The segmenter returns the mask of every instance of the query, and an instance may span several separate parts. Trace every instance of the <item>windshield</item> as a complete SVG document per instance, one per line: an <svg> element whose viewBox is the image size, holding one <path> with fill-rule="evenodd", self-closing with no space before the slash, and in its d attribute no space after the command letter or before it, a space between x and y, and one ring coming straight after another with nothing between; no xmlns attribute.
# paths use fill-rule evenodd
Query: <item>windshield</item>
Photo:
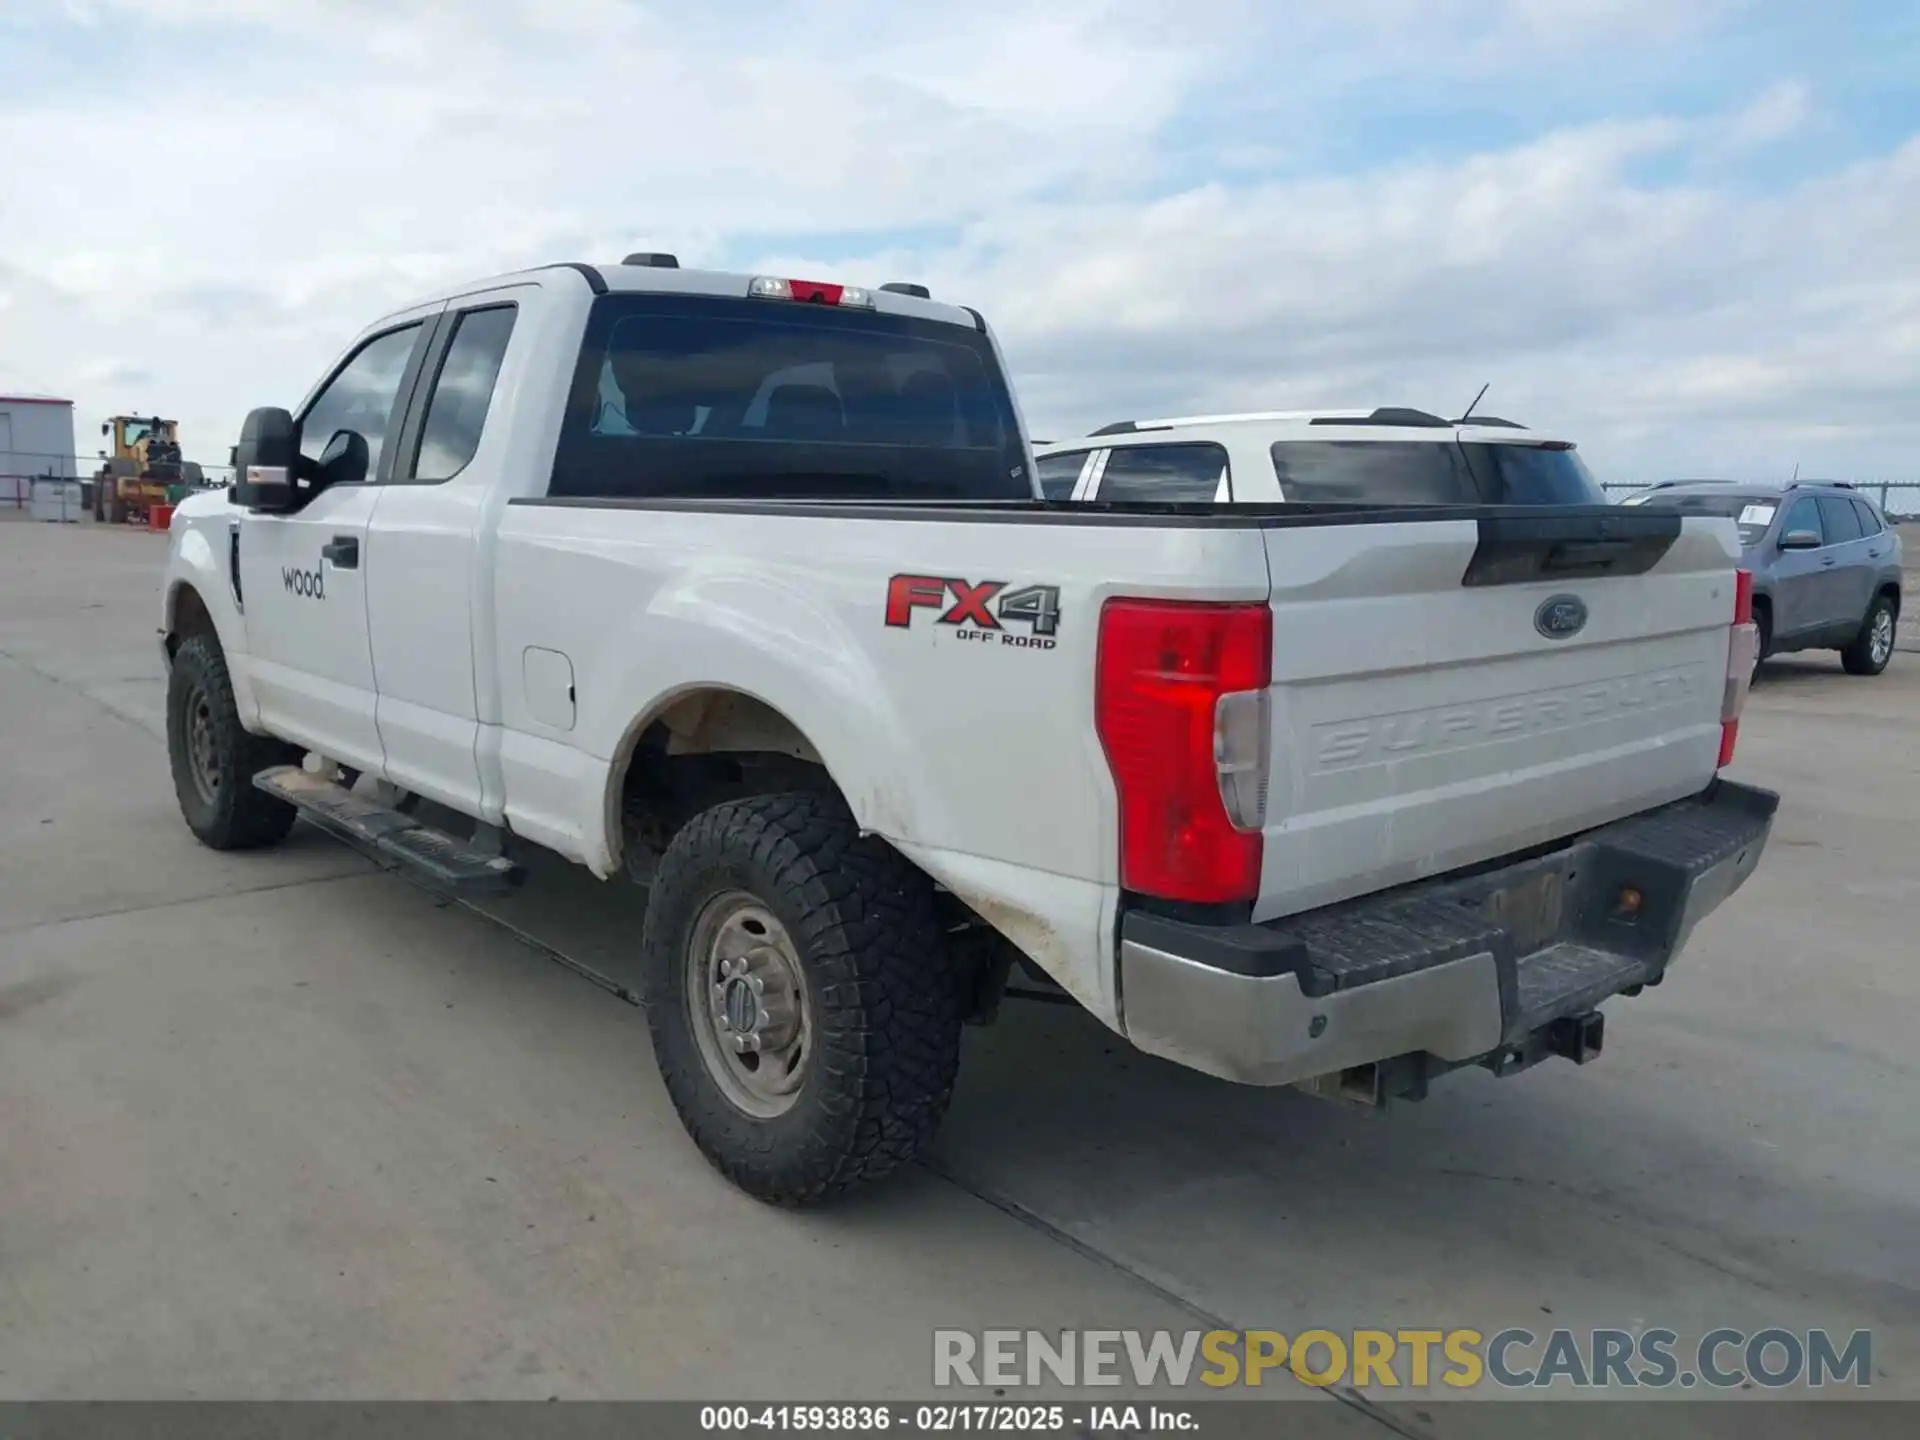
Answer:
<svg viewBox="0 0 1920 1440"><path fill-rule="evenodd" d="M1031 499L1034 492L1010 397L985 333L967 326L794 302L663 295L615 295L595 301L556 457L553 495L755 498Z"/></svg>
<svg viewBox="0 0 1920 1440"><path fill-rule="evenodd" d="M1620 503L1627 505L1654 506L1687 514L1729 517L1735 519L1742 548L1751 548L1763 538L1773 521L1778 509L1777 498L1769 495L1674 493L1651 491L1629 496Z"/></svg>
<svg viewBox="0 0 1920 1440"><path fill-rule="evenodd" d="M1572 449L1564 444L1506 444L1392 441L1280 441L1270 448L1283 498L1296 502L1339 502L1390 505L1497 504L1504 505L1573 505L1606 503L1604 493Z"/></svg>

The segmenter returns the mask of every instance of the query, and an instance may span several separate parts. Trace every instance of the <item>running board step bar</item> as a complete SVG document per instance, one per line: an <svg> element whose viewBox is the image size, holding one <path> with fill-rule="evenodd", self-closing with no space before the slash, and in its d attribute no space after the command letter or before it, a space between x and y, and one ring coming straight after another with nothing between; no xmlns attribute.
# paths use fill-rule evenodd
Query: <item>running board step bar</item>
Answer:
<svg viewBox="0 0 1920 1440"><path fill-rule="evenodd" d="M517 887L525 872L513 862L420 822L413 817L356 794L338 782L295 766L281 766L262 771L253 778L255 787L290 804L311 821L340 838L394 860L435 885L460 894L499 894Z"/></svg>

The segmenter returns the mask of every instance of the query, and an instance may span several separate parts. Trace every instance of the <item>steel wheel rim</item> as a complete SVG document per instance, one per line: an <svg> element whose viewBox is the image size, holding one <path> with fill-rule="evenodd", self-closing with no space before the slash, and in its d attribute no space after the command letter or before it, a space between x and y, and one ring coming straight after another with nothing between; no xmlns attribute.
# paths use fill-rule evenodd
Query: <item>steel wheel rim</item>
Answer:
<svg viewBox="0 0 1920 1440"><path fill-rule="evenodd" d="M728 891L709 900L695 919L685 958L685 1004L703 1062L732 1105L758 1119L773 1119L794 1107L812 1063L814 1041L810 999L798 954L784 926L763 903L745 891Z"/></svg>
<svg viewBox="0 0 1920 1440"><path fill-rule="evenodd" d="M186 699L186 716L188 767L197 793L209 807L217 804L221 788L221 778L217 761L217 746L212 708L205 690L195 687Z"/></svg>
<svg viewBox="0 0 1920 1440"><path fill-rule="evenodd" d="M1891 611L1882 606L1876 613L1871 634L1871 655L1876 664L1884 663L1890 656L1893 645L1895 622Z"/></svg>

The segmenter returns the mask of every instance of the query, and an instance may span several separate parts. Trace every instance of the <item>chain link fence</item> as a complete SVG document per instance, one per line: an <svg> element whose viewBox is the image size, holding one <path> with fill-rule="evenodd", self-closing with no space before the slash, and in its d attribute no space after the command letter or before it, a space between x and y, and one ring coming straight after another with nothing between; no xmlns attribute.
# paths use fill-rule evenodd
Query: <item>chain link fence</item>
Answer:
<svg viewBox="0 0 1920 1440"><path fill-rule="evenodd" d="M80 480L88 485L105 462L100 456L13 450L2 450L0 454L0 509L25 509L30 505L33 482L37 479ZM223 486L232 479L232 468L225 464L200 463L204 485Z"/></svg>

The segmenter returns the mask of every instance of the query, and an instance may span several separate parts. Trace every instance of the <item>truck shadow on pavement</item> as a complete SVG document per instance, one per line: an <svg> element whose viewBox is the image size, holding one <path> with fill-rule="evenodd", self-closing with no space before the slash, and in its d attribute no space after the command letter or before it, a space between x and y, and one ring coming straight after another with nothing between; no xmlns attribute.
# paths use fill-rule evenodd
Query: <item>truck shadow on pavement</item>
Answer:
<svg viewBox="0 0 1920 1440"><path fill-rule="evenodd" d="M1870 1313L1912 1334L1920 1313L1915 1277L1873 1263L1899 1257L1917 1217L1912 1204L1854 1195L1839 1185L1809 1205L1800 1176L1677 1096L1699 1083L1694 1060L1653 1059L1652 1044L1704 1053L1723 1042L1647 1016L1649 1032L1587 1070L1557 1063L1505 1082L1472 1070L1439 1081L1428 1101L1375 1114L1290 1092L1223 1083L1137 1053L1084 1014L1014 1012L971 1045L940 1161L987 1193L1025 1207L1238 1325L1275 1324L1276 1301L1293 1324L1405 1325L1410 1310L1441 1324L1581 1324L1720 1324L1711 1315L1819 1308L1840 1319ZM1630 1006L1615 1006L1617 1028L1639 1020Z"/></svg>
<svg viewBox="0 0 1920 1440"><path fill-rule="evenodd" d="M1202 1320L1291 1331L1318 1326L1530 1327L1663 1325L1695 1335L1719 1325L1875 1326L1883 1384L1900 1385L1920 1347L1920 1279L1902 1264L1920 1220L1914 1198L1808 1171L1724 1109L1753 1048L1742 1028L1691 1024L1676 982L1611 1008L1610 1052L1589 1068L1555 1062L1505 1082L1473 1070L1438 1081L1428 1101L1375 1114L1280 1090L1241 1088L1143 1055L1081 1010L1009 999L996 1025L968 1031L953 1111L925 1166L937 1175L1172 1297ZM536 857L526 889L486 908L526 937L621 985L630 984L644 894ZM837 1230L915 1202L921 1185L894 1184L808 1222ZM622 1083L657 1084L642 1055Z"/></svg>

